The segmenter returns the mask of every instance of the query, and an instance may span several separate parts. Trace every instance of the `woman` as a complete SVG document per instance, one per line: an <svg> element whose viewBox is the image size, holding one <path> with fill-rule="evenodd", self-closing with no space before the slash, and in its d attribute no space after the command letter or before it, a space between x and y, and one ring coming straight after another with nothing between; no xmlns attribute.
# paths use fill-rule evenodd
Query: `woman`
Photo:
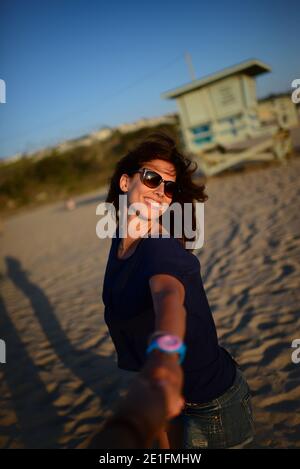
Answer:
<svg viewBox="0 0 300 469"><path fill-rule="evenodd" d="M112 242L105 274L102 297L105 305L104 317L117 352L119 369L137 372L141 370L148 355L158 354L166 356L167 367L182 366L184 374L183 396L186 403L180 415L170 421L166 435L171 448L242 448L253 440L253 423L249 387L241 371L232 357L225 349L219 346L214 322L202 283L199 259L184 245L187 240L183 230L181 238L173 237L177 220L166 230L163 224L163 218L176 202L182 207L193 202L192 220L190 224L195 229L196 218L194 201L204 202L207 198L202 184L197 185L191 178L197 168L178 151L173 139L163 133L153 134L119 161L112 177L106 201L113 204L117 212L118 223L115 237ZM127 213L125 217L128 227L138 221L142 227L140 236L133 236L129 230L123 238L124 218L120 214L119 196L127 194L127 207L132 206L140 210ZM183 216L179 224L183 226Z"/></svg>

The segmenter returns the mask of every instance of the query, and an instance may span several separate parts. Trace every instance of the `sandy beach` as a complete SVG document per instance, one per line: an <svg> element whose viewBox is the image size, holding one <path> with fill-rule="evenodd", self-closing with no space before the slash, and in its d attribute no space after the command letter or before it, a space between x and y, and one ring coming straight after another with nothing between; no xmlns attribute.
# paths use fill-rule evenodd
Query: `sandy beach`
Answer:
<svg viewBox="0 0 300 469"><path fill-rule="evenodd" d="M127 377L116 367L116 356L104 321L101 294L104 271L111 240L100 240L96 235L96 205L105 199L102 191L77 198L77 209L66 211L61 202L7 219L0 237L1 253L0 339L5 339L7 351L6 364L0 364L0 448L78 448L110 413L117 400L126 391ZM234 173L207 181L207 191L209 198L205 206L205 245L196 254L200 258L202 277L217 327L220 343L228 349L240 363L252 390L258 447L277 448L300 448L300 365L292 362L292 341L300 336L300 202L300 157L288 160L287 164Z"/></svg>

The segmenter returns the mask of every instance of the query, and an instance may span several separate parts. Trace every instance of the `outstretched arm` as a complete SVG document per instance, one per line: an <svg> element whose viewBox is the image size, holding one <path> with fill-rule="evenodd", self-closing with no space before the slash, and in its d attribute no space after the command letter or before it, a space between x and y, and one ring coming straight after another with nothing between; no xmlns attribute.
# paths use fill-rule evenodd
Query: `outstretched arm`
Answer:
<svg viewBox="0 0 300 469"><path fill-rule="evenodd" d="M186 311L184 306L185 292L184 285L175 277L168 274L156 274L150 278L149 283L153 301L156 318L156 330L161 330L179 336L183 341L185 333Z"/></svg>

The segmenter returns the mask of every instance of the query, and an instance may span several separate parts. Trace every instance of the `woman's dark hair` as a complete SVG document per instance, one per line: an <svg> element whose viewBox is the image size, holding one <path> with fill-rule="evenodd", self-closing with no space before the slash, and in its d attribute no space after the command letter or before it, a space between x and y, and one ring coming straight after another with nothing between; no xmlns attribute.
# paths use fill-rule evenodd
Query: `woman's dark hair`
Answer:
<svg viewBox="0 0 300 469"><path fill-rule="evenodd" d="M113 204L116 211L118 221L119 199L119 195L124 194L119 185L122 174L126 174L130 175L142 167L148 162L155 159L159 159L167 161L173 164L176 170L176 181L179 185L180 191L174 195L170 207L175 202L181 204L182 214L185 203L192 203L192 230L196 229L195 201L204 202L209 198L204 192L205 188L203 182L197 183L192 180L192 176L198 168L197 163L184 156L177 148L174 140L164 132L157 132L149 135L145 139L118 161L114 172L110 180L110 187L105 201ZM194 241L196 237L187 238L184 232L182 219L182 238L178 238L183 244L187 241ZM170 235L174 235L174 222L172 218L173 215L171 211Z"/></svg>

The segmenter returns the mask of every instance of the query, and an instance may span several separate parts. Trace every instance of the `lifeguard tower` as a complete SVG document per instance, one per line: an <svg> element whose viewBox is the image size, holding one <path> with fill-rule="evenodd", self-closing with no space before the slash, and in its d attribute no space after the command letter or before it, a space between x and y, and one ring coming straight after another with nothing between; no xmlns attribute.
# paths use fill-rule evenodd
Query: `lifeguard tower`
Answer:
<svg viewBox="0 0 300 469"><path fill-rule="evenodd" d="M176 99L179 111L180 126L184 144L186 149L190 154L195 156L205 174L214 174L242 161L252 159L274 159L274 150L278 158L283 158L290 147L287 133L276 136L276 143L273 139L277 133L278 127L274 125L268 127L262 126L259 117L255 77L271 71L270 67L259 60L251 59L220 71L216 73L166 92L161 95L164 99ZM272 154L267 154L270 149Z"/></svg>

